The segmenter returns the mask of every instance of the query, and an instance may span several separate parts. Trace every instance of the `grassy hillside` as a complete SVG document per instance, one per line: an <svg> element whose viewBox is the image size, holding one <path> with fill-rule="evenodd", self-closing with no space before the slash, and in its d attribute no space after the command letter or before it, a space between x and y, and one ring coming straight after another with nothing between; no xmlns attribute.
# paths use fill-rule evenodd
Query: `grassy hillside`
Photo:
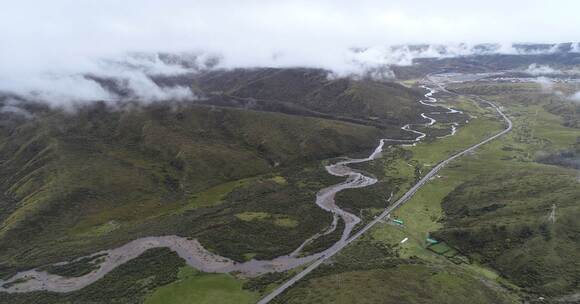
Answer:
<svg viewBox="0 0 580 304"><path fill-rule="evenodd" d="M18 270L56 262L118 245L140 236L174 234L198 238L208 249L237 260L266 259L290 252L306 238L328 226L332 217L314 204L316 190L342 180L326 174L320 160L349 153L366 154L381 136L396 136L396 117L413 116L416 93L395 85L327 78L315 70L262 69L211 72L196 80L195 87L211 95L256 105L255 110L181 104L148 106L128 111L113 111L102 105L89 106L74 114L42 109L34 120L14 119L0 127L0 276L6 276ZM277 299L281 303L383 302L388 303L513 303L545 296L551 301L578 291L578 188L577 173L567 160L575 157L580 133L569 123L560 98L542 91L538 84L467 84L454 85L457 91L482 95L504 106L515 124L511 133L448 165L392 216L404 221L403 227L385 221ZM290 273L270 274L248 280L227 275L203 274L191 270L172 254L161 249L148 252L82 291L61 295L43 292L20 295L0 294L0 302L104 302L97 290L112 290L111 299L121 302L217 302L250 302L288 277ZM373 174L380 181L371 187L340 192L337 203L368 221L385 207L392 192L395 200L438 161L504 128L496 113L465 98L447 97L444 101L468 113L470 122L460 127L456 136L426 141L415 147L389 147L380 160L352 166ZM88 271L84 262L67 269L46 268L50 271L74 275ZM307 248L310 253L330 244L337 233L319 239ZM277 113L279 104L294 106L292 115ZM429 246L427 236L441 241L437 246ZM555 203L556 221L548 216Z"/></svg>
<svg viewBox="0 0 580 304"><path fill-rule="evenodd" d="M343 302L384 303L517 303L517 296L499 283L493 273L480 268L456 264L426 249L425 237L440 227L441 208L437 199L454 188L445 184L450 177L434 179L417 193L412 200L393 213L393 217L403 220L405 226L399 226L387 221L378 225L335 257L332 262L316 270L304 280L278 298L279 303L339 303ZM355 167L371 173L380 180L377 184L365 189L344 191L338 195L338 203L343 207L360 212L365 220L370 220L386 206L391 193L397 199L437 162L449 155L473 144L501 129L502 125L487 107L479 107L464 99L445 99L456 108L460 108L472 116L471 122L460 128L456 136L423 143L413 147L393 147L386 150L382 158ZM459 171L457 179L462 178Z"/></svg>
<svg viewBox="0 0 580 304"><path fill-rule="evenodd" d="M500 171L492 175L479 176L474 180L463 183L445 197L442 205L445 213L445 226L434 235L454 245L479 263L490 265L518 285L527 288L532 292L553 295L572 292L578 289L577 279L580 275L580 269L578 247L580 223L576 220L580 210L576 202L580 199L580 188L575 175L557 170L549 171L545 168L542 172L531 170L520 170L513 172ZM552 205L556 205L554 222L549 217Z"/></svg>
<svg viewBox="0 0 580 304"><path fill-rule="evenodd" d="M73 113L50 111L35 118L4 128L0 140L0 181L2 193L0 219L0 245L1 267L7 270L58 261L65 257L120 243L141 235L167 233L194 235L208 241L209 248L220 249L238 259L243 259L243 253L260 252L266 256L288 251L301 237L289 243L280 242L280 234L290 237L314 232L325 224L296 214L312 209L311 215L325 218L325 212L315 212L314 193L326 174L316 160L372 148L384 132L375 128L338 121L235 109L186 105L153 105L134 110L116 111L98 103ZM272 224L266 222L251 225L234 217L233 212L265 211L281 218L295 218L306 221L297 229L275 226L271 233L244 245L249 252L241 252L236 246ZM279 183L273 177L280 174L289 182Z"/></svg>
<svg viewBox="0 0 580 304"><path fill-rule="evenodd" d="M568 162L560 160L557 164L561 167L543 165L536 162L538 155L550 155L574 148L580 135L578 130L565 126L565 118L554 115L546 111L545 104L558 102L557 97L543 98L542 88L536 84L473 84L455 85L461 90L478 91L486 94L485 98L492 99L504 106L514 123L514 129L506 136L483 147L471 155L464 157L441 171L440 175L417 193L414 198L393 215L405 220L405 228L397 229L387 226L377 231L375 235L391 244L405 237L410 238L401 251L405 256L415 256L432 261L442 257L493 280L528 299L536 299L541 296L554 300L565 295L577 292L578 262L578 226L572 219L578 217L578 174ZM413 155L411 161L430 167L438 156L454 150L451 144L466 134L465 130L460 130L456 138L411 148ZM447 247L447 253L437 255L427 249L429 244L424 240L429 236L442 242L440 248ZM554 224L549 218L552 204L556 204L556 220ZM471 114L482 117L482 113L472 110ZM479 130L491 130L489 125ZM554 157L542 159L549 162ZM477 124L477 118L472 124Z"/></svg>
<svg viewBox="0 0 580 304"><path fill-rule="evenodd" d="M309 115L329 115L336 119L354 120L363 123L370 123L384 126L389 125L402 125L409 122L418 120L418 116L422 111L416 100L422 98L422 94L418 91L411 90L395 83L378 82L366 79L358 80L347 78L329 78L327 71L311 69L297 68L293 69L257 69L249 70L243 69L223 71L214 71L203 74L194 80L194 86L206 94L232 98L252 99L251 106L255 107L262 103L272 105L291 104L296 112L299 108Z"/></svg>
<svg viewBox="0 0 580 304"><path fill-rule="evenodd" d="M418 259L406 259L398 257L398 249L396 245L387 245L377 242L373 237L365 236L354 244L348 247L335 258L333 263L324 265L276 299L273 303L459 303L514 303L510 297L500 288L496 288L486 279L482 279L469 272L448 264L430 264Z"/></svg>
<svg viewBox="0 0 580 304"><path fill-rule="evenodd" d="M441 199L445 218L444 225L434 235L453 245L476 262L493 267L503 276L531 293L555 298L578 291L577 279L580 274L577 219L580 211L576 203L580 197L580 190L574 157L580 137L580 131L570 124L570 113L553 109L567 106L568 102L545 92L538 84L466 84L458 86L458 90L483 94L507 107L514 118L514 130L508 137L486 149L478 158L462 162L464 180ZM539 165L536 161L557 165L560 167ZM555 206L555 219L550 218L551 207ZM466 176L465 170L474 172Z"/></svg>
<svg viewBox="0 0 580 304"><path fill-rule="evenodd" d="M420 92L395 84L379 83L367 80L328 79L325 71L309 69L258 69L208 72L198 75L152 78L159 85L190 85L202 100L138 105L128 102L114 108L98 102L67 112L32 103L21 104L28 114L0 113L0 277L6 278L18 271L41 266L48 272L70 276L82 275L94 268L90 260L80 260L64 267L47 265L121 245L137 237L173 234L196 238L208 249L238 261L271 258L291 252L307 238L331 225L332 216L314 205L316 191L341 179L326 174L321 160L349 154L365 154L377 144L379 138L410 136L400 130L401 124L418 119ZM0 301L14 303L109 302L129 303L202 300L207 302L250 301L257 299L256 291L242 289L244 280L226 275L199 274L187 270L182 261L166 250L151 250L124 265L89 287L67 294L40 292L13 295L1 294ZM327 247L334 234L308 246L307 250L314 252ZM116 82L110 79L93 79L114 91ZM104 295L94 290L110 290ZM0 107L7 100L0 98Z"/></svg>
<svg viewBox="0 0 580 304"><path fill-rule="evenodd" d="M567 102L553 102L549 104L545 105L545 109L551 113L558 115L563 117L564 121L564 125L569 127L578 128L580 129L580 104L576 101L569 101Z"/></svg>
<svg viewBox="0 0 580 304"><path fill-rule="evenodd" d="M479 84L454 85L471 91L496 92L485 96L501 104L514 122L514 129L508 134L453 162L416 193L413 198L394 212L392 217L404 221L402 226L387 221L376 226L362 239L338 255L332 263L316 271L281 297L280 302L344 302L360 301L390 303L448 303L457 299L462 302L505 303L532 302L543 296L548 301L556 301L578 292L578 223L578 172L564 166L569 162L558 162L559 167L536 163L537 156L574 149L580 132L576 129L565 126L565 118L549 113L544 106L559 99L544 99L539 85L529 84L494 85L484 84L487 88L476 88ZM384 206L391 191L398 197L420 176L445 157L501 130L503 125L488 108L476 105L463 98L452 98L456 107L471 115L470 123L460 128L457 135L411 147L386 150L383 158L357 167L378 176L380 183L360 191L347 190L337 197L341 206L360 212L368 220ZM549 216L552 204L556 204L556 222L551 222ZM436 245L429 245L428 236L440 242ZM445 291L446 297L438 298L438 290Z"/></svg>
<svg viewBox="0 0 580 304"><path fill-rule="evenodd" d="M392 67L398 79L416 79L422 77L426 74L435 72L452 71L460 71L464 73L479 73L503 71L513 69L526 69L530 64L549 65L556 68L562 67L567 68L580 65L580 57L579 53L557 52L556 53L521 55L496 54L494 55L462 56L445 58L423 58L415 59L413 65L405 66L396 66Z"/></svg>

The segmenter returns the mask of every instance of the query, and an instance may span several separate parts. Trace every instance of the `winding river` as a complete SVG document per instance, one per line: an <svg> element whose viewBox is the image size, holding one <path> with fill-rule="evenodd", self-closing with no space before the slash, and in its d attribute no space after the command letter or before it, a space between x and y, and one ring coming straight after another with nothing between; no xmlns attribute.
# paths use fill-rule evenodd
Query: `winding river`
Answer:
<svg viewBox="0 0 580 304"><path fill-rule="evenodd" d="M328 173L335 176L345 177L345 181L322 189L316 194L316 204L321 208L333 214L333 220L329 228L322 232L316 234L305 241L295 250L291 253L271 260L252 260L241 263L236 262L228 258L217 255L208 251L196 240L172 235L168 236L146 237L134 240L120 247L94 253L88 257L94 257L99 256L100 262L98 269L79 277L65 277L34 269L20 272L7 280L0 280L0 292L10 292L8 293L38 291L42 290L56 292L71 292L82 288L95 282L120 265L140 255L145 251L152 248L166 247L174 251L191 266L201 271L219 273L238 272L245 276L256 276L264 273L285 271L312 262L333 254L348 244L353 228L362 221L359 217L342 209L336 205L335 197L338 192L348 189L367 187L377 182L375 178L367 176L348 167L349 164L361 163L370 161L380 157L384 147L387 143L394 143L414 145L426 137L425 133L411 128L415 125L432 126L437 121L428 114L439 114L442 112L430 112L421 114L422 118L429 121L423 124L406 124L402 129L417 135L415 139L406 140L396 139L381 139L375 150L366 158L343 160L325 167ZM321 252L305 256L300 256L302 249L308 244L318 238L335 231L339 220L344 222L345 226L340 239L329 248ZM457 110L436 104L437 99L432 96L436 91L426 86L421 86L428 91L425 95L426 100L418 100L422 105L447 109L447 114L462 113ZM450 136L455 134L457 124L452 124ZM67 264L77 260L60 263Z"/></svg>

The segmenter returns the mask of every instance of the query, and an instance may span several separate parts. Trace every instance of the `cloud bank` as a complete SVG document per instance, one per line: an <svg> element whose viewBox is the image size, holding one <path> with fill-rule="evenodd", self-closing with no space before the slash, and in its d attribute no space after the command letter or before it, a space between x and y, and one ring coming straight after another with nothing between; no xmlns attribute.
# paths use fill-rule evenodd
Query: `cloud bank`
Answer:
<svg viewBox="0 0 580 304"><path fill-rule="evenodd" d="M178 75L206 67L279 67L298 66L326 68L340 75L370 71L380 77L389 76L388 70L380 67L396 64L410 64L414 58L462 56L477 53L530 53L555 52L559 46L531 50L519 48L511 42L550 42L577 41L580 36L576 13L580 8L578 1L505 1L493 0L477 3L472 1L444 0L427 4L423 1L392 0L332 1L201 0L197 1L173 0L162 1L150 0L55 0L51 1L21 0L5 3L0 11L0 90L61 104L91 100L111 100L119 98L86 74L101 78L115 78L116 84L131 93L133 98L145 100L195 98L185 87L160 87L150 80L150 75ZM185 66L154 54L161 53L185 54L189 61ZM580 52L580 44L571 44L569 51ZM411 47L407 45L420 43L429 45ZM498 43L481 46L487 42Z"/></svg>

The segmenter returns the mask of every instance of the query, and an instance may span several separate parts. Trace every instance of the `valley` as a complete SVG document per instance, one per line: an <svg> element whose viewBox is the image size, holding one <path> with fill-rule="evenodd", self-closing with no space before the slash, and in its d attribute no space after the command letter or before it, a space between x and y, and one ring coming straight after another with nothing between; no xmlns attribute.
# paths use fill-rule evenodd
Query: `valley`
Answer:
<svg viewBox="0 0 580 304"><path fill-rule="evenodd" d="M334 201L334 197L339 191L364 187L374 184L377 180L351 170L348 165L368 162L378 157L386 144L393 142L405 142L413 145L425 138L426 134L412 129L410 124L406 124L401 130L419 134L416 138L411 140L397 139L381 139L378 146L369 157L360 159L350 159L326 166L327 172L332 175L342 177L347 177L347 181L321 190L317 194L316 203L320 208L333 214L332 224L327 230L308 239L289 255L278 257L270 261L252 260L246 263L236 264L230 259L213 255L204 248L195 240L191 241L173 236L165 237L150 237L136 240L123 246L110 251L98 252L90 256L101 256L102 261L97 265L97 269L82 276L74 278L65 278L34 270L21 272L4 282L0 282L1 286L7 284L11 287L3 291L12 292L29 292L39 290L62 292L69 292L80 289L100 279L116 267L152 248L167 247L176 252L193 267L206 272L239 272L244 275L254 276L268 272L276 272L285 271L313 261L321 262L335 254L371 227L379 220L407 199L449 161L478 147L477 145L443 162L435 169L420 180L413 188L375 220L358 232L351 239L351 230L362 220L355 215L339 208ZM339 216L344 225L344 229L339 240L329 248L316 254L303 257L297 257L303 247L314 241L319 237L333 232L337 227ZM436 91L424 86L429 91L425 96L431 104L420 101L421 104L437 108L436 99L430 96ZM427 117L424 113L420 116L429 120L424 126L432 126L437 120ZM449 114L461 113L447 107Z"/></svg>
<svg viewBox="0 0 580 304"><path fill-rule="evenodd" d="M488 79L487 74L458 81L451 74L431 74L424 78L387 86L367 80L346 84L352 92L338 90L337 100L347 97L364 103L369 112L341 112L300 102L298 112L293 100L307 100L338 84L333 80L286 100L263 88L280 86L276 79L286 71L250 71L249 81L228 83L230 74L211 75L210 79L223 78L218 87L196 86L212 91L212 97L195 105L179 104L172 109L154 103L140 110L113 111L98 103L72 115L30 105L38 120L12 120L2 128L4 156L2 181L5 186L0 231L2 250L0 300L15 303L38 301L49 303L99 301L93 290L106 283L120 302L164 302L176 292L185 294L174 303L196 297L201 303L218 298L227 301L273 303L327 303L360 300L376 303L378 296L389 301L424 302L428 297L438 297L437 286L443 286L459 304L468 299L476 303L534 301L539 298L563 299L574 296L577 267L563 268L575 262L574 237L578 175L570 162L580 137L574 119L563 107L574 108L527 78L514 83ZM376 115L375 102L393 93L393 87L404 100L414 100L405 123L399 114ZM318 71L290 70L286 78L306 77L294 87L304 87ZM391 277L410 278L397 283L399 288L372 292ZM539 258L518 263L523 249L540 252ZM575 92L575 83L557 83L558 90ZM149 271L171 262L167 270L156 274ZM358 90L365 94L374 86L377 96L352 94ZM557 196L538 197L538 193L547 193L558 188ZM142 287L123 291L121 282ZM546 217L555 205L557 221ZM228 104L211 105L217 96ZM250 98L244 92L261 92Z"/></svg>
<svg viewBox="0 0 580 304"><path fill-rule="evenodd" d="M441 0L436 3L414 0L308 1L152 0L21 0L2 3L0 21L0 304L541 304L580 304L580 51L579 2L570 0L530 1L473 1Z"/></svg>

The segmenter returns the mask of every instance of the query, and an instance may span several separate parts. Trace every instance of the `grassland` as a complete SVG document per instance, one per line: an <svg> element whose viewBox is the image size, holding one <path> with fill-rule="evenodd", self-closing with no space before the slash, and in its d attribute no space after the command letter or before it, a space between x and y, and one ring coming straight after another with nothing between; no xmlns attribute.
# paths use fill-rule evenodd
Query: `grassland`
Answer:
<svg viewBox="0 0 580 304"><path fill-rule="evenodd" d="M242 289L243 283L227 274L206 274L196 271L187 265L179 270L177 281L159 288L145 300L145 304L160 304L165 303L184 304L193 303L206 304L215 303L234 304L255 303L258 299L257 294Z"/></svg>
<svg viewBox="0 0 580 304"><path fill-rule="evenodd" d="M374 269L361 271L343 272L309 280L307 285L298 287L291 293L277 303L468 303L508 303L505 299L488 289L475 279L464 274L423 265L400 265L392 268L382 269Z"/></svg>
<svg viewBox="0 0 580 304"><path fill-rule="evenodd" d="M458 161L441 172L440 176L421 189L410 202L395 213L396 217L405 219L406 227L402 229L387 225L373 233L376 237L391 243L409 236L409 241L399 247L403 256L419 256L425 259L437 258L424 250L426 237L434 234L455 246L471 258L472 264L469 268L486 273L485 269L477 266L483 264L495 268L502 276L495 279L502 284L510 285L507 279L534 292L544 295L564 294L575 290L572 277L577 276L578 268L562 269L559 265L574 265L576 258L573 252L579 248L573 244L574 226L567 217L578 213L578 209L572 206L577 196L576 172L565 169L534 163L535 155L540 151L555 151L568 148L575 143L580 135L579 130L564 126L562 118L549 113L539 104L518 104L507 98L495 97L495 100L507 108L515 123L514 131L503 138L483 147L474 154ZM550 203L561 206L564 219L558 234L559 241L539 242L546 233L546 218ZM426 145L414 148L413 157L420 163L432 163L433 152L443 148L428 149ZM522 258L522 254L538 257L533 261L515 261ZM523 240L516 232L530 231L529 240ZM501 226L504 232L485 230L484 226L491 227ZM469 197L457 198L458 193L470 193ZM451 214L462 207L462 216ZM506 250L506 255L497 254L497 250ZM484 185L494 185L487 191ZM472 211L466 208L478 209Z"/></svg>
<svg viewBox="0 0 580 304"><path fill-rule="evenodd" d="M431 231L437 231L441 226L442 208L436 198L442 199L455 186L446 184L448 178L439 178L432 181L416 194L411 201L395 212L394 217L404 221L404 226L383 223L338 256L333 264L316 271L305 281L283 295L280 303L348 303L354 301L368 303L449 303L457 300L459 304L468 301L478 303L510 303L515 299L487 277L481 278L478 272L457 266L446 259L426 249L427 245L425 240ZM403 194L420 176L445 157L477 142L502 128L502 124L484 108L472 106L470 100L455 100L454 106L470 111L473 119L454 136L408 148L393 147L385 151L382 159L358 167L380 178L379 184L392 185L377 193L378 187L345 192L337 197L340 204L349 208L359 207L364 210L374 211L373 207L385 206L389 193L393 192L394 199ZM439 298L437 289L445 289L446 294ZM399 243L407 237L407 242ZM361 206L361 199L366 202Z"/></svg>
<svg viewBox="0 0 580 304"><path fill-rule="evenodd" d="M273 302L278 303L433 303L463 303L467 302L482 303L512 303L513 299L500 289L489 288L487 281L473 276L469 273L453 265L428 263L418 258L398 258L397 247L376 241L370 235L366 235L343 251L330 263L322 266Z"/></svg>
<svg viewBox="0 0 580 304"><path fill-rule="evenodd" d="M403 226L388 222L374 228L367 236L337 257L335 263L315 272L306 280L283 295L280 301L294 303L326 303L355 301L373 303L449 303L459 298L461 302L490 303L529 301L542 296L552 300L579 290L574 283L579 274L578 259L577 224L571 219L578 216L578 191L577 171L535 163L535 156L541 151L556 151L573 147L580 135L580 130L567 127L564 119L547 111L543 102L527 103L533 97L521 98L516 101L505 96L505 88L501 88L496 95L486 94L486 98L490 98L504 106L514 122L514 130L509 134L460 159L442 170L439 175L418 191L412 199L393 213L392 217L404 221ZM461 108L471 115L470 123L460 129L455 136L406 148L407 152L397 151L398 157L390 158L395 149L386 152L386 158L359 167L379 177L385 184L396 175L398 188L392 188L398 196L422 174L445 157L499 131L503 126L488 109L471 103L465 98L454 98L455 108ZM342 197L341 203L346 206L361 205L351 199L373 201L373 195L362 193L357 197ZM558 220L552 225L548 220L551 204L556 204L560 211ZM511 88L520 94L539 94L539 88L526 86L527 93ZM447 292L448 297L439 299L431 284ZM428 237L441 242L429 250ZM454 278L461 278L461 284L444 278L451 272ZM440 274L436 284L430 281L434 274ZM430 290L431 299L422 295L423 290ZM386 265L392 265L388 270L379 270ZM374 249L376 256L367 255ZM383 201L388 192L382 192ZM421 287L413 286L420 281Z"/></svg>
<svg viewBox="0 0 580 304"><path fill-rule="evenodd" d="M271 222L275 225L283 227L295 228L298 224L298 221L294 219L288 217L284 215L275 214L271 214L263 212L242 212L244 213L239 213L235 215L238 219L248 222L259 221L267 221Z"/></svg>
<svg viewBox="0 0 580 304"><path fill-rule="evenodd" d="M577 178L578 172L569 168L543 165L535 162L538 153L548 153L574 147L580 137L580 130L568 127L565 118L549 113L545 107L545 101L529 104L524 102L535 101L533 87L524 86L525 90L533 90L527 94L518 83L511 88L515 92L528 97L514 100L500 94L490 96L513 113L515 129L510 135L481 149L479 153L458 162L457 166L444 171L455 186L440 202L444 210L444 226L434 235L455 245L475 262L494 268L505 278L518 285L528 292L539 296L557 297L577 291L576 279L580 273L578 266L577 223L572 219L577 217L580 211L576 203L580 195ZM550 222L549 215L552 205L557 206L559 219ZM540 88L536 86L536 94L540 94Z"/></svg>
<svg viewBox="0 0 580 304"><path fill-rule="evenodd" d="M573 277L578 275L578 267L564 268L575 264L574 226L568 217L578 213L578 208L574 206L578 196L577 173L567 169L544 165L534 162L535 155L540 151L555 151L571 147L580 135L580 130L564 126L562 118L547 112L541 104L527 104L517 103L507 97L495 96L495 101L501 103L511 115L515 124L514 131L506 136L481 148L474 154L460 160L441 171L440 175L420 190L411 201L395 212L394 216L406 220L404 229L388 225L373 232L374 236L391 244L408 236L409 241L399 246L403 256L416 256L429 260L440 258L425 251L427 236L434 236L454 246L474 262L469 268L485 270L477 265L484 264L495 269L502 275L495 280L506 285L506 279L533 292L545 295L560 295L574 291ZM430 164L440 155L451 152L449 143L442 140L432 147L428 144L412 148L413 158L419 163ZM562 226L548 227L547 215L551 203L562 207ZM479 126L480 132L488 132L498 127L491 125ZM521 260L524 256L535 256L536 260ZM458 133L457 139L470 128L466 127ZM548 234L559 240L546 240ZM551 228L559 232L550 234Z"/></svg>

